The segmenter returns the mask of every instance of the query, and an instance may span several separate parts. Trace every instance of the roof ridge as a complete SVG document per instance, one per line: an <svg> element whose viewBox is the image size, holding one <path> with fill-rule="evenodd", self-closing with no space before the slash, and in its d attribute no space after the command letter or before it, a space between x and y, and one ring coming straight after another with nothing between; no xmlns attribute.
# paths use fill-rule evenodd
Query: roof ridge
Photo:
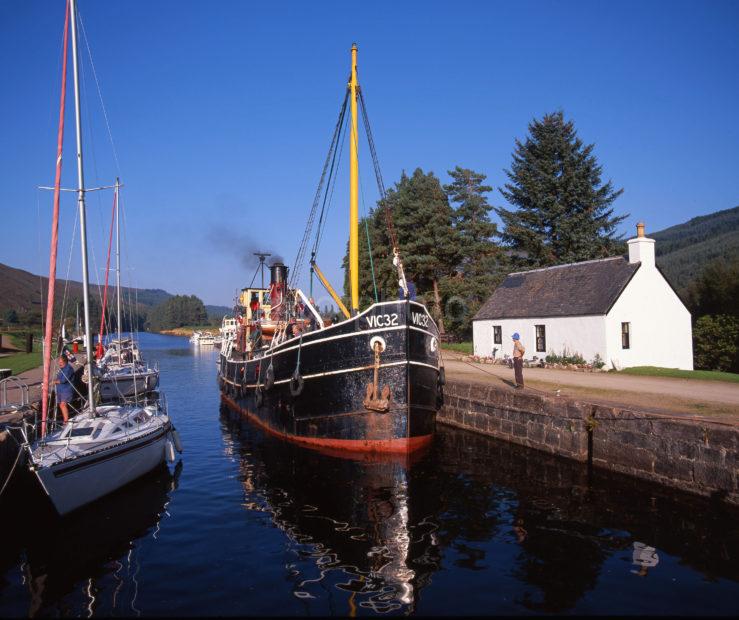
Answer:
<svg viewBox="0 0 739 620"><path fill-rule="evenodd" d="M512 272L507 275L509 276L518 275L522 275L537 272L562 268L570 267L578 265L590 264L594 263L620 259L624 259L623 254L618 256L609 257L601 259L594 259L586 261L582 261L546 267L517 272Z"/></svg>

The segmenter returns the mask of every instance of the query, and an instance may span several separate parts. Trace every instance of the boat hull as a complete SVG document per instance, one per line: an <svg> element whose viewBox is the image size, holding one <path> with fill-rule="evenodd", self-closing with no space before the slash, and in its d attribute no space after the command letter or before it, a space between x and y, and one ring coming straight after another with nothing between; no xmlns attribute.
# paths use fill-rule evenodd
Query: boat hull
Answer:
<svg viewBox="0 0 739 620"><path fill-rule="evenodd" d="M103 377L100 381L100 394L103 401L115 400L122 397L129 397L154 391L157 387L159 382L159 372L142 372L135 375L126 375L115 377Z"/></svg>
<svg viewBox="0 0 739 620"><path fill-rule="evenodd" d="M438 331L423 305L412 302L400 301L376 304L360 315L326 329L305 334L301 342L297 337L277 346L270 355L257 359L243 361L219 357L219 379L223 402L265 428L269 432L303 445L349 451L409 453L428 444L433 437L436 413L443 397L439 370ZM387 395L386 403L372 402L367 386L374 388L375 365L377 368L377 398ZM302 379L300 390L292 378L297 369ZM382 351L376 361L374 346L379 341ZM269 374L273 375L275 381L270 386Z"/></svg>
<svg viewBox="0 0 739 620"><path fill-rule="evenodd" d="M165 461L165 444L170 428L168 423L161 428L138 439L104 449L68 462L63 462L47 467L38 467L33 471L59 514L63 515L100 498L137 479Z"/></svg>

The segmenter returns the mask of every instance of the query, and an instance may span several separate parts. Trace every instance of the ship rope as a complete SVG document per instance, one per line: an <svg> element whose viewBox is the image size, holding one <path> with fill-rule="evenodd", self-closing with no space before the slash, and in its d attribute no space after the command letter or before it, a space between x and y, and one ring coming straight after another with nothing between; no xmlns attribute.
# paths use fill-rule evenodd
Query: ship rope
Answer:
<svg viewBox="0 0 739 620"><path fill-rule="evenodd" d="M340 133L338 147L338 153L334 150L334 159L338 163L336 167L332 164L322 207L313 247L311 254L311 261L315 260L324 233L327 220L327 216L332 204L339 169L341 162L347 132L348 122L348 117L345 116L345 120L342 129L343 133Z"/></svg>
<svg viewBox="0 0 739 620"><path fill-rule="evenodd" d="M314 199L301 243L299 247L293 267L292 273L289 279L289 288L295 288L299 280L300 272L305 256L320 202L329 167L333 159L344 117L349 96L348 90L341 105L338 121L335 127L327 156L324 165L317 190Z"/></svg>
<svg viewBox="0 0 739 620"><path fill-rule="evenodd" d="M364 225L366 234L368 251L370 266L372 278L375 303L379 303L378 293L371 242L369 232L368 222L371 214L367 210L362 180L360 172L359 177L359 182L363 208L364 212Z"/></svg>
<svg viewBox="0 0 739 620"><path fill-rule="evenodd" d="M359 100L361 113L371 155L377 183L381 199L380 204L385 216L386 225L390 238L394 256L393 262L397 269L399 277L400 283L407 297L408 294L408 287L404 271L398 243L393 223L391 209L387 199L387 194L383 179L372 132L365 101L363 91L360 87L359 92Z"/></svg>

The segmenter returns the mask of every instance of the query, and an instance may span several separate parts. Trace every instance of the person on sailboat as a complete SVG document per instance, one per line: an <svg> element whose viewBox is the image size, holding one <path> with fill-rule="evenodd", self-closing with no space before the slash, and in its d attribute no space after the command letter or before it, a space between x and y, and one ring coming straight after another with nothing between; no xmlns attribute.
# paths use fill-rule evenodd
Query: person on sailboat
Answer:
<svg viewBox="0 0 739 620"><path fill-rule="evenodd" d="M62 414L64 423L67 423L69 418L68 407L68 403L73 399L73 386L74 370L72 366L68 363L66 355L61 355L58 360L58 364L60 369L55 380L56 390L56 399Z"/></svg>

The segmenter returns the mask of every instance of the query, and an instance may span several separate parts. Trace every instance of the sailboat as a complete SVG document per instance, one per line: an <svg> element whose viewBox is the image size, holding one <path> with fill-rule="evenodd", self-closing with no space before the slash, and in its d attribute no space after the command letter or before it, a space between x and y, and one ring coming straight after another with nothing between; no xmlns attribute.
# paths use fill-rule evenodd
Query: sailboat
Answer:
<svg viewBox="0 0 739 620"><path fill-rule="evenodd" d="M444 371L439 350L439 330L425 306L412 298L388 208L386 215L394 265L401 290L398 300L377 301L361 312L359 305L358 147L358 108L360 104L381 196L385 195L357 74L357 45L351 47L351 74L329 152L291 278L288 267L279 261L270 266L270 288L242 290L240 329L235 341L225 341L219 357L218 376L223 402L281 438L311 447L350 451L410 453L431 443L436 415L443 398ZM339 144L348 103L350 107L350 195L349 260L351 308L347 309L317 265L316 251L325 212L321 209L316 240L308 263L344 314L344 320L329 324L318 311L311 298L296 286L300 267L304 260L323 189L329 189Z"/></svg>
<svg viewBox="0 0 739 620"><path fill-rule="evenodd" d="M88 344L85 364L88 377L93 377L93 353L91 343L89 278L87 252L85 193L82 139L79 79L76 0L68 0L66 10L56 177L54 191L54 205L45 337L44 377L42 391L42 417L39 438L32 443L25 442L29 455L29 466L58 512L63 515L114 491L144 474L166 460L175 460L175 447L180 450L181 444L169 416L164 396L149 401L143 400L134 404L96 406L93 381L87 383L87 401L82 411L57 428L49 428L48 415L56 260L56 252L62 155L69 21L71 26L76 125L78 196L81 248L85 339Z"/></svg>
<svg viewBox="0 0 739 620"><path fill-rule="evenodd" d="M155 390L159 383L159 370L146 364L132 335L124 338L122 334L122 311L120 269L120 206L119 201L120 181L116 178L113 206L115 218L116 240L116 272L117 338L109 341L103 354L102 336L105 324L105 307L102 315L99 348L101 356L97 363L95 380L99 382L100 395L103 403L146 394ZM104 300L107 296L107 275L106 286Z"/></svg>

